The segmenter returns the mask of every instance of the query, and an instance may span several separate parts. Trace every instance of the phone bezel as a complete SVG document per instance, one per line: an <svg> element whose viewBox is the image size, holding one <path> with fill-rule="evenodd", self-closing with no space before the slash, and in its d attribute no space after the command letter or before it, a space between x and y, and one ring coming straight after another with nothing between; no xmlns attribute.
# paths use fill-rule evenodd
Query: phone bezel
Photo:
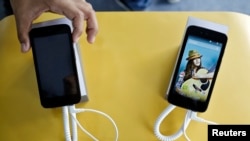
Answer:
<svg viewBox="0 0 250 141"><path fill-rule="evenodd" d="M204 112L208 109L207 108L210 101L213 90L221 64L225 49L227 41L227 35L223 33L202 27L192 25L187 28L183 41L183 43L180 49L172 78L171 83L170 81L169 89L167 92L167 98L168 102L180 107L188 109L199 112ZM188 38L190 35L197 36L206 39L216 41L222 43L222 47L218 60L212 83L211 84L209 92L207 98L205 102L198 101L187 97L182 96L174 91L176 82L175 81L178 75L178 72L183 55L186 45Z"/></svg>
<svg viewBox="0 0 250 141"><path fill-rule="evenodd" d="M73 69L75 73L78 87L77 88L80 93L80 87L79 83L78 76L75 59L75 55L73 45L73 41L70 27L66 24L56 24L58 25L53 25L40 27L34 28L29 32L30 41L32 49L32 51L34 62L35 69L38 87L39 94L41 105L45 108L51 108L58 107L62 106L75 104L79 102L80 102L81 96L81 94L73 95L65 95L50 97L46 97L43 93L41 89L41 83L39 73L38 65L37 61L38 61L36 48L34 43L34 39L37 38L41 37L45 37L53 35L64 34L68 35L69 44L71 49L70 53L71 53L74 68Z"/></svg>

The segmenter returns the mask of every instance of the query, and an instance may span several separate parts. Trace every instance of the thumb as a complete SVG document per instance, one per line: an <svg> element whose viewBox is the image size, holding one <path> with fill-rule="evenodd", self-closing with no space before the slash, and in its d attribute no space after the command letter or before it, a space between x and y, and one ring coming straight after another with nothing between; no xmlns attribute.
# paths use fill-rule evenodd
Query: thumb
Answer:
<svg viewBox="0 0 250 141"><path fill-rule="evenodd" d="M25 53L29 51L30 47L29 33L30 28L31 24L31 21L24 19L21 21L18 19L16 19L16 23L17 31L18 39L20 43L21 47L21 52Z"/></svg>

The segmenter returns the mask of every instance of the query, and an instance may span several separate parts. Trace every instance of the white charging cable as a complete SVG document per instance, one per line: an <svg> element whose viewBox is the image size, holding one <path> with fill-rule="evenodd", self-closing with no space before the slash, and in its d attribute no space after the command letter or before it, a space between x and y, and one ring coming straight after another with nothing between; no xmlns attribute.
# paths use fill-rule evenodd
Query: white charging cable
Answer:
<svg viewBox="0 0 250 141"><path fill-rule="evenodd" d="M197 112L191 111L192 110L187 110L187 112L183 123L182 126L175 134L169 135L168 136L166 135L161 134L160 130L160 126L162 122L169 114L171 112L177 107L171 104L160 114L160 115L157 119L155 123L154 130L154 132L157 138L162 141L172 141L178 139L183 133L187 141L191 141L190 140L186 134L186 132L185 132L191 120L193 120L201 122L205 122L209 124L216 124L215 122L209 121L204 119L197 116Z"/></svg>
<svg viewBox="0 0 250 141"><path fill-rule="evenodd" d="M91 138L95 141L98 141L98 139L91 134L84 128L82 126L77 119L76 115L77 113L86 112L94 112L102 115L111 121L115 128L116 135L115 140L116 141L118 141L118 130L117 126L112 118L108 115L100 111L92 109L79 109L75 108L75 105L71 105L73 106L66 106L62 107L63 109L63 116L64 128L65 140L68 141L77 141L78 139L77 128L77 124L83 132L84 132ZM70 125L69 121L71 117L71 125L72 129L70 131ZM72 132L72 136L71 134Z"/></svg>

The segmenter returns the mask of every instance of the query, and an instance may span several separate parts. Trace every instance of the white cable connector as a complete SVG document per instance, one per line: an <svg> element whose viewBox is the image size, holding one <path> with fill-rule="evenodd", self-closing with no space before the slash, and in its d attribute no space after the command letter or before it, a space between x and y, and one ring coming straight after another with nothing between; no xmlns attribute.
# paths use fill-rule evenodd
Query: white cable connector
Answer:
<svg viewBox="0 0 250 141"><path fill-rule="evenodd" d="M98 139L96 138L91 134L81 125L77 119L76 115L77 113L86 112L94 112L102 115L111 121L115 128L116 134L115 141L118 141L118 130L117 126L112 118L106 114L100 111L92 109L77 109L76 110L75 105L71 105L73 106L64 106L63 109L63 118L64 126L65 140L68 141L77 141L78 139L77 128L77 124L83 132L84 132L91 138L95 141L98 141ZM71 124L72 130L70 130L69 119L69 113L71 116ZM72 135L71 137L71 133L72 131Z"/></svg>
<svg viewBox="0 0 250 141"><path fill-rule="evenodd" d="M162 141L172 141L178 139L183 133L187 141L191 141L190 140L186 134L186 132L185 132L191 120L199 121L200 122L204 122L210 124L217 124L211 121L206 120L197 116L197 112L191 111L192 110L187 110L187 112L183 123L181 128L174 134L166 136L167 135L162 135L160 131L160 126L162 122L168 115L171 112L177 107L171 104L160 114L160 115L157 119L155 123L154 130L154 132L157 138Z"/></svg>

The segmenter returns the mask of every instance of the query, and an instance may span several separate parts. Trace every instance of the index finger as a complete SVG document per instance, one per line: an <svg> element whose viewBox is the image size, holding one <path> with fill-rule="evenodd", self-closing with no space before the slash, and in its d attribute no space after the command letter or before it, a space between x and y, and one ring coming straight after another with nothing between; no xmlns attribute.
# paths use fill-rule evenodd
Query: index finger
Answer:
<svg viewBox="0 0 250 141"><path fill-rule="evenodd" d="M89 43L93 43L95 40L95 38L98 32L98 24L96 16L94 12L89 12L91 13L87 16L86 20L87 22L86 29L87 39Z"/></svg>
<svg viewBox="0 0 250 141"><path fill-rule="evenodd" d="M83 29L83 21L86 20L86 29L87 39L89 43L93 43L95 39L95 37L98 31L98 26L97 19L95 13L95 12L92 7L89 3L85 3L84 5L80 5L79 10L81 11L77 11L75 15L74 14L73 23L74 29L73 34L73 38L74 42L76 42L82 33Z"/></svg>

